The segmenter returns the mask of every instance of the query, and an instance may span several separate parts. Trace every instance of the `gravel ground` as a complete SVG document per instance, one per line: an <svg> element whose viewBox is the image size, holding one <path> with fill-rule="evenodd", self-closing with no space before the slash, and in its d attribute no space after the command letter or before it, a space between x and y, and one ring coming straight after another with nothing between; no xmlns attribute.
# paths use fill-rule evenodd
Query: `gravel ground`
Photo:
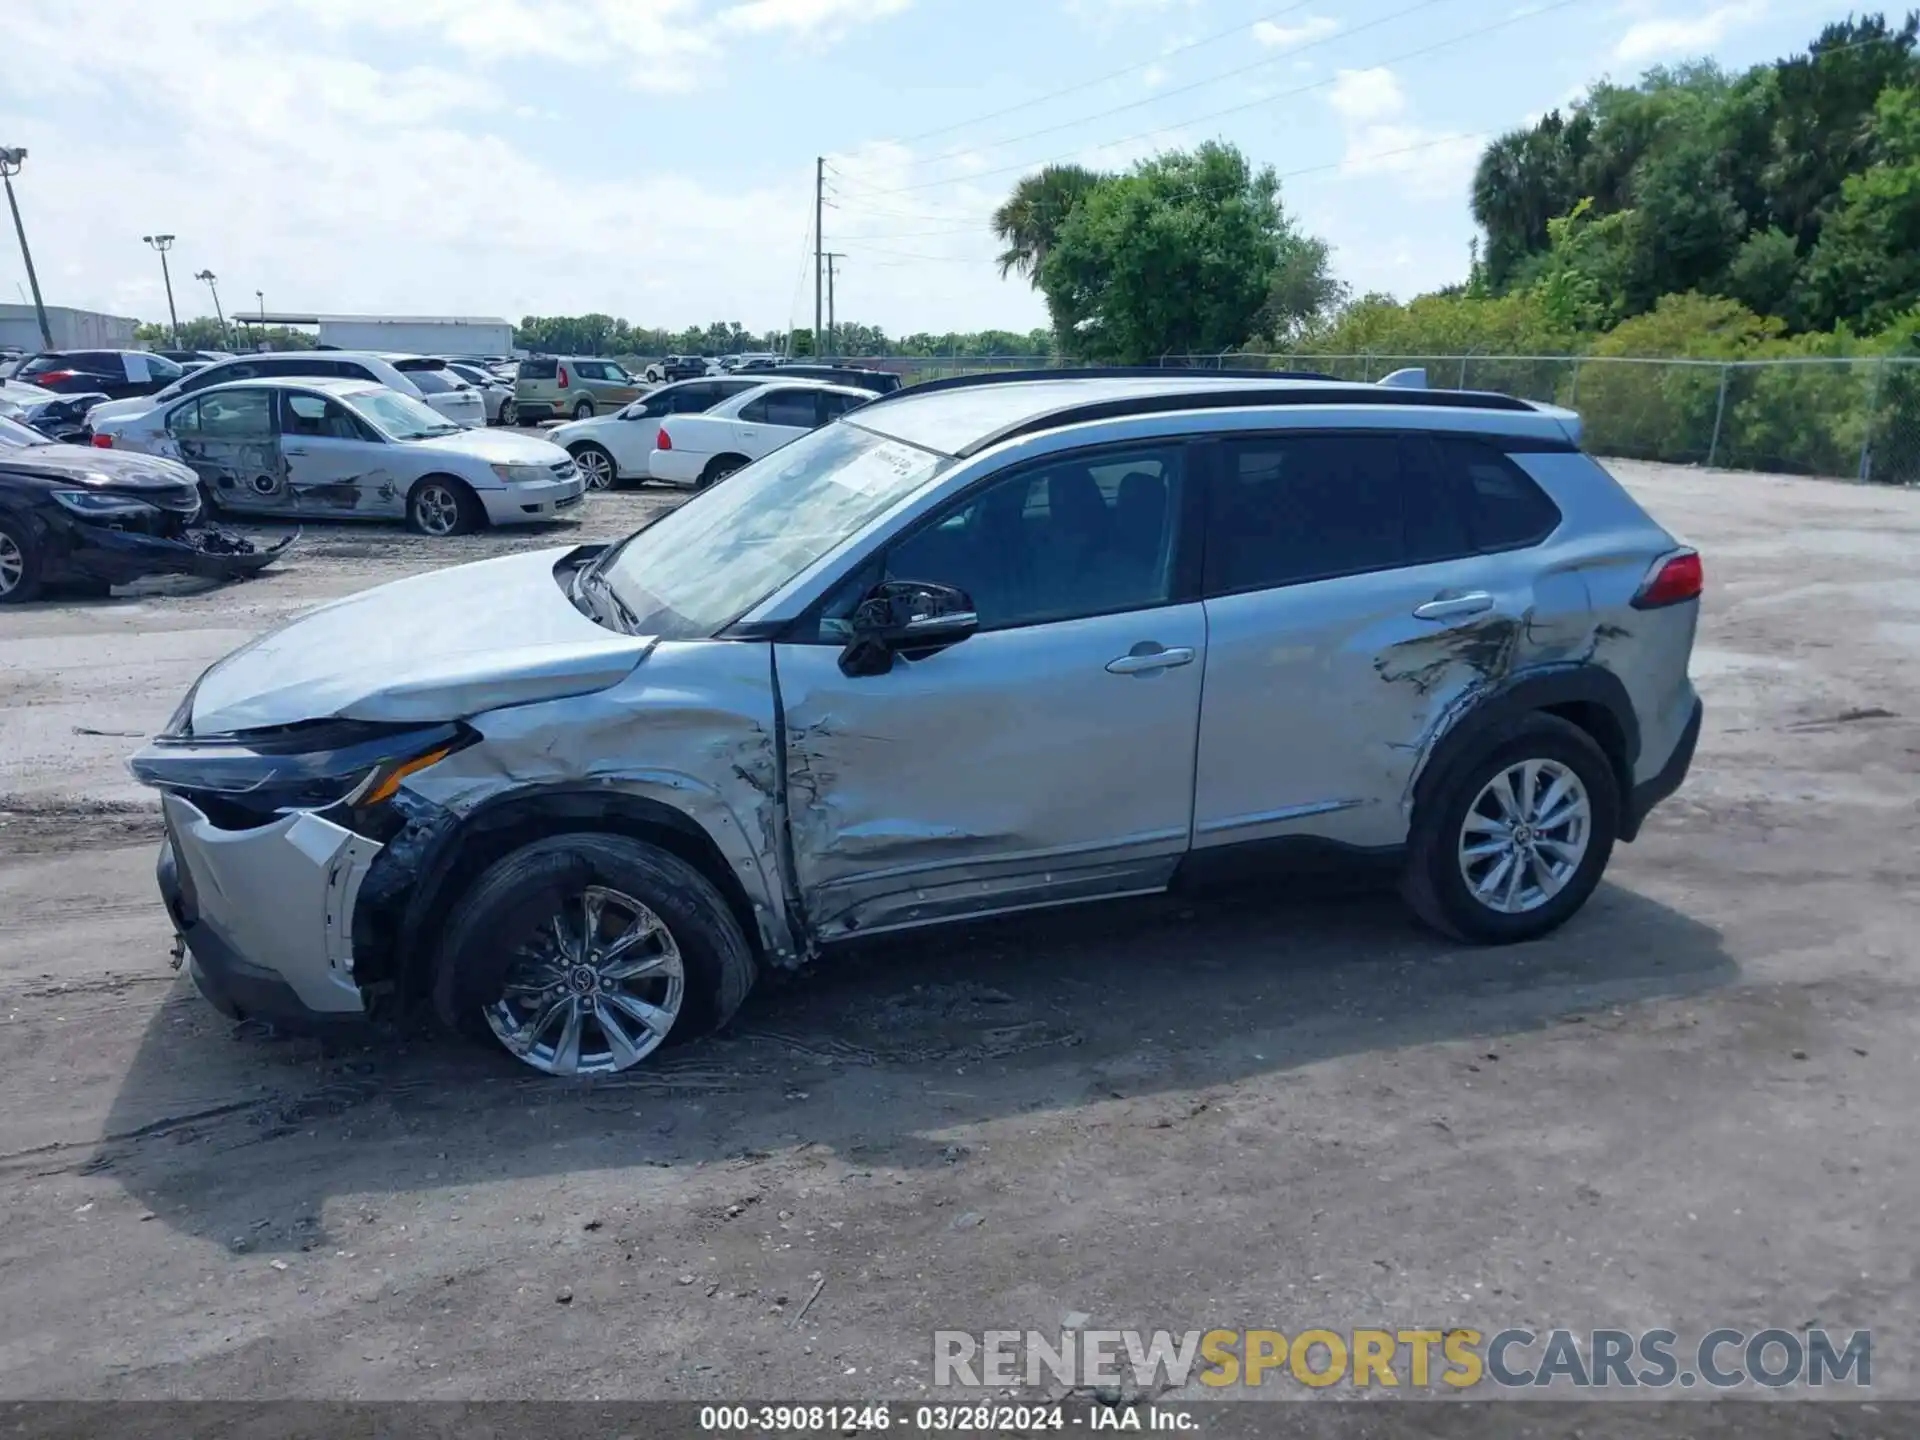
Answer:
<svg viewBox="0 0 1920 1440"><path fill-rule="evenodd" d="M577 524L435 544L384 529L311 528L285 565L249 585L7 611L0 636L0 1397L921 1397L930 1383L933 1329L1056 1328L1073 1311L1104 1327L1447 1327L1873 1327L1876 1396L1916 1396L1914 1096L1920 1089L1913 893L1920 742L1920 495L1620 464L1623 479L1706 554L1710 587L1694 670L1709 709L1696 769L1576 920L1548 941L1493 952L1445 945L1376 894L1269 893L1069 911L856 948L754 998L733 1031L633 1077L571 1086L521 1074L504 1058L420 1031L332 1049L227 1024L173 975L150 870L156 813L120 765L204 665L282 616L349 590L484 553L619 534L669 497L651 491L594 497Z"/></svg>

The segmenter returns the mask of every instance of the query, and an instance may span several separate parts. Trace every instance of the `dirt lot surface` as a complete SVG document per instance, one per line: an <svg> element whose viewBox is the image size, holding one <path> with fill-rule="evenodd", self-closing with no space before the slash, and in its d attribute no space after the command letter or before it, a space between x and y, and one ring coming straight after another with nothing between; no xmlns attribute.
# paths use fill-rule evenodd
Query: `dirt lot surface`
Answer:
<svg viewBox="0 0 1920 1440"><path fill-rule="evenodd" d="M1112 1327L1655 1327L1873 1327L1875 1392L1915 1396L1920 959L1913 900L1920 811L1920 495L1622 464L1623 479L1706 554L1710 589L1694 672L1709 708L1692 782L1657 813L1582 915L1549 941L1493 952L1443 944L1382 895L1249 894L1088 909L866 946L754 998L732 1033L617 1081L559 1084L425 1030L332 1049L223 1022L173 972L151 872L157 812L120 764L206 664L273 622L321 599L461 558L623 532L663 496L596 496L579 525L434 545L387 530L315 530L269 578L223 590L28 607L0 619L0 1396L915 1397L927 1393L933 1329L1056 1328L1071 1311Z"/></svg>

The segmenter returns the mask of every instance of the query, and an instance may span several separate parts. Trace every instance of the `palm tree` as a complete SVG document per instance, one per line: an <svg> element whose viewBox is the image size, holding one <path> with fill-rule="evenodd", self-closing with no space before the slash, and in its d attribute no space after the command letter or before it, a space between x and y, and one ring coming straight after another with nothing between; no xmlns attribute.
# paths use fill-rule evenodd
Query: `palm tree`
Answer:
<svg viewBox="0 0 1920 1440"><path fill-rule="evenodd" d="M1073 164L1049 165L1019 181L1006 201L995 211L990 225L1006 246L998 258L1002 276L1018 271L1037 286L1041 264L1074 206L1094 187L1110 177L1103 173Z"/></svg>

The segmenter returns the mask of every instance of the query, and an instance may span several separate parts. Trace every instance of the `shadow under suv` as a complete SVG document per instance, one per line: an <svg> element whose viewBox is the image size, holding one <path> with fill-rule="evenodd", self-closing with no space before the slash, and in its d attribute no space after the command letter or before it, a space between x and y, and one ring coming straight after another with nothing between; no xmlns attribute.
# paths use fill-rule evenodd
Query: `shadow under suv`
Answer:
<svg viewBox="0 0 1920 1440"><path fill-rule="evenodd" d="M213 665L132 769L164 794L160 888L204 994L228 1013L308 1022L429 1001L441 1018L552 1074L616 1072L731 1017L762 969L797 966L838 939L1024 909L1159 891L1204 870L1339 853L1393 863L1413 911L1448 936L1493 944L1545 935L1581 908L1619 843L1685 778L1702 719L1688 670L1702 584L1700 562L1579 448L1577 416L1502 396L1212 374L1038 374L935 382L868 404L766 456L620 543L514 554L412 577L321 608Z"/></svg>

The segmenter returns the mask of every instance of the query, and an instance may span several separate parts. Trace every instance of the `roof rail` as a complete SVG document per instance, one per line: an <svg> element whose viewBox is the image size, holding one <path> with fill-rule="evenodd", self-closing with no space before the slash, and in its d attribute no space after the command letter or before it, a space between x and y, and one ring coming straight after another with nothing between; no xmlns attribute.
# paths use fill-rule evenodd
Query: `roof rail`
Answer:
<svg viewBox="0 0 1920 1440"><path fill-rule="evenodd" d="M1372 385L1339 383L1305 388L1279 385L1270 389L1192 390L1114 398L1065 406L1020 420L967 444L956 453L963 459L1012 438L1091 421L1177 411L1319 405L1354 406L1393 406L1440 409L1473 409L1539 413L1533 405L1503 394L1460 391L1426 391Z"/></svg>
<svg viewBox="0 0 1920 1440"><path fill-rule="evenodd" d="M1124 378L1166 378L1172 376L1237 379L1334 381L1337 377L1316 372L1243 369L1189 369L1177 367L1063 367L1057 368L980 372L911 383L883 399L894 399L910 394L921 395L937 391L1003 383L1029 382L1042 380Z"/></svg>

